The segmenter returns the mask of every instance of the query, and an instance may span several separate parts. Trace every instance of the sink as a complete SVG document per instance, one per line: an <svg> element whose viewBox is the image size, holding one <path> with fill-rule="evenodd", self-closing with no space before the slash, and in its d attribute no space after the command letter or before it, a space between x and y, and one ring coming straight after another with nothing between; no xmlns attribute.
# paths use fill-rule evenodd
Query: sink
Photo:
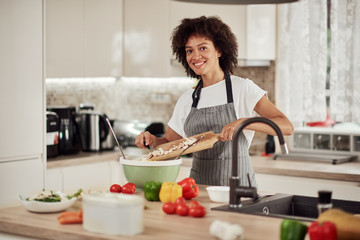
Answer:
<svg viewBox="0 0 360 240"><path fill-rule="evenodd" d="M273 195L260 197L256 200L248 199L241 201L241 207L237 208L230 208L229 205L224 205L217 207L212 208L212 210L228 211L241 213L248 214L259 215L263 216L284 218L293 219L301 221L314 221L318 216L318 212L317 208L318 198L306 196L277 193L278 194ZM333 207L341 209L350 213L356 214L360 214L360 202L343 200L336 199L332 199Z"/></svg>

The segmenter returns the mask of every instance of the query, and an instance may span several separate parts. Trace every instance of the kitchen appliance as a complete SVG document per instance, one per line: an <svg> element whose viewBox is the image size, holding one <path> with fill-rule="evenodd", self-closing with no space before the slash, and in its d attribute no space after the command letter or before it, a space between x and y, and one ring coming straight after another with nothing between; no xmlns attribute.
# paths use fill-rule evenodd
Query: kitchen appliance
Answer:
<svg viewBox="0 0 360 240"><path fill-rule="evenodd" d="M126 159L126 157L120 144L117 139L116 135L111 124L110 120L107 117L106 120L107 123L112 136L119 148L124 159ZM110 133L109 134L110 136Z"/></svg>
<svg viewBox="0 0 360 240"><path fill-rule="evenodd" d="M299 160L312 161L316 161L332 163L333 165L357 160L360 155L360 150L357 146L357 142L360 137L360 128L357 126L349 128L338 123L332 127L308 127L296 128L293 135L290 138L290 155L275 154L274 159Z"/></svg>
<svg viewBox="0 0 360 240"><path fill-rule="evenodd" d="M46 118L47 122L46 127L47 132L46 135L47 155L47 158L53 158L57 156L58 156L59 133L59 121L58 114L55 112L46 111Z"/></svg>
<svg viewBox="0 0 360 240"><path fill-rule="evenodd" d="M101 144L101 149L104 150L114 150L114 148L116 144L114 137L114 136L111 135L113 134L108 133L107 137L105 139ZM109 120L111 126L114 127L114 120ZM110 131L110 128L109 129Z"/></svg>
<svg viewBox="0 0 360 240"><path fill-rule="evenodd" d="M79 131L76 122L76 108L72 106L49 106L46 110L57 113L59 120L59 133L58 154L73 154L77 153L81 150L80 141Z"/></svg>
<svg viewBox="0 0 360 240"><path fill-rule="evenodd" d="M114 123L113 127L117 138L118 139L120 144L124 147L131 146L136 146L135 143L135 139L141 132L148 131L152 134L158 137L162 137L164 133L164 124L160 122L150 122L136 121L138 120L131 121L115 120Z"/></svg>
<svg viewBox="0 0 360 240"><path fill-rule="evenodd" d="M108 135L109 131L106 121L106 115L101 113L95 112L94 113L93 108L80 108L77 119L79 127L81 143L82 150L86 152L95 152L103 150L102 149L101 145L103 141L104 142Z"/></svg>

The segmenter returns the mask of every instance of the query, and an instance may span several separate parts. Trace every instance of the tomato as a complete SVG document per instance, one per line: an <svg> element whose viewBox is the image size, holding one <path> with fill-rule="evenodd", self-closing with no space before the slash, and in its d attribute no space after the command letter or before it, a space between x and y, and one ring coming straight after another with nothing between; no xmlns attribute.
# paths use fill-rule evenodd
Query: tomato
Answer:
<svg viewBox="0 0 360 240"><path fill-rule="evenodd" d="M181 197L177 198L175 202L176 206L179 205L186 205L186 201L184 197Z"/></svg>
<svg viewBox="0 0 360 240"><path fill-rule="evenodd" d="M188 205L189 209L193 208L199 205L198 201L194 200L191 200Z"/></svg>
<svg viewBox="0 0 360 240"><path fill-rule="evenodd" d="M189 211L189 215L195 217L204 217L206 215L206 211L205 207L204 207L200 205L196 206L190 209Z"/></svg>
<svg viewBox="0 0 360 240"><path fill-rule="evenodd" d="M176 211L176 205L174 203L168 202L169 203L164 203L162 207L163 211L167 214L174 214Z"/></svg>
<svg viewBox="0 0 360 240"><path fill-rule="evenodd" d="M176 214L180 215L181 216L187 216L189 212L189 207L187 205L183 204L178 204L180 205L176 205Z"/></svg>
<svg viewBox="0 0 360 240"><path fill-rule="evenodd" d="M120 193L121 191L121 186L118 184L113 184L110 188L110 192L116 193Z"/></svg>
<svg viewBox="0 0 360 240"><path fill-rule="evenodd" d="M133 194L136 190L136 185L133 183L127 183L124 185L123 186L121 190L122 193L129 194Z"/></svg>

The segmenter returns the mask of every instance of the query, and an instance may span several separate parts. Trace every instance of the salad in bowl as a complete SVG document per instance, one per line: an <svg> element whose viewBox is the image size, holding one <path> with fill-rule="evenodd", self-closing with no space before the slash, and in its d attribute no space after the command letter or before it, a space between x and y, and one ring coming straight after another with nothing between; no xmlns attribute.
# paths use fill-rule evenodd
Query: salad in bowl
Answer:
<svg viewBox="0 0 360 240"><path fill-rule="evenodd" d="M31 197L24 197L19 194L18 197L23 206L29 211L32 212L44 213L49 212L57 212L62 211L72 206L81 194L83 189L79 189L77 192L72 195L68 195L63 193L59 191L55 192L50 190L51 191L43 191L39 194L35 196Z"/></svg>

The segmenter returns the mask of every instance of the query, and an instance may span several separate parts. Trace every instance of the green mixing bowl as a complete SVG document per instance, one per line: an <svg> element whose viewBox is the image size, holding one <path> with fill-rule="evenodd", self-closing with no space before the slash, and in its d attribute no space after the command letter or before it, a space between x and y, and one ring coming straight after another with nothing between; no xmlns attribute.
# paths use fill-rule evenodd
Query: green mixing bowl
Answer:
<svg viewBox="0 0 360 240"><path fill-rule="evenodd" d="M152 161L139 160L144 156L126 156L126 160L121 157L120 160L120 164L122 165L123 171L128 182L132 182L136 185L137 189L143 189L145 183L149 181L164 182L175 182L178 176L182 159L174 160Z"/></svg>

